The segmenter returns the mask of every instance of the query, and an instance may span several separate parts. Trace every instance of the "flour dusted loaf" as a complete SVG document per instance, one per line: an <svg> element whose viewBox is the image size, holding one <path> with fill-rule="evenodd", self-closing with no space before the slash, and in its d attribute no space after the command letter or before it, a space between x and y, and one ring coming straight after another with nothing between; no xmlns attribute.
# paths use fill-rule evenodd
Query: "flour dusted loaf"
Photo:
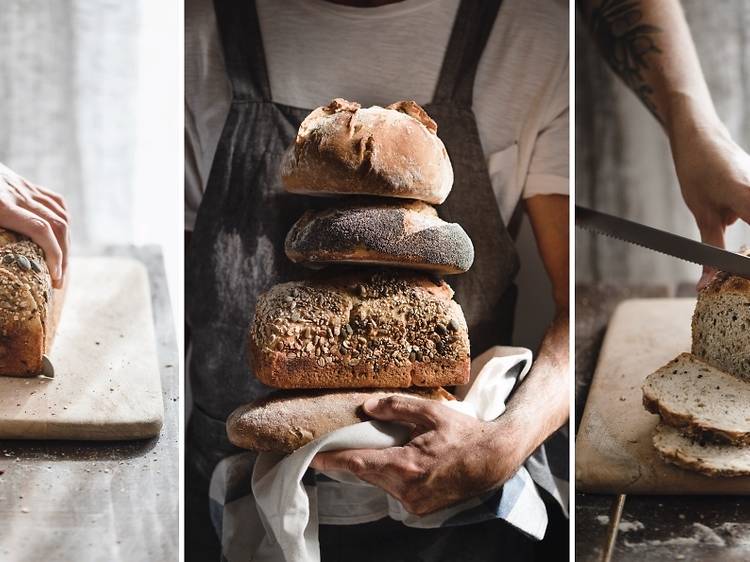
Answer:
<svg viewBox="0 0 750 562"><path fill-rule="evenodd" d="M41 248L27 238L0 228L0 375L9 376L35 376L42 372L42 357L51 346L56 318L52 307L53 293L50 277Z"/></svg>
<svg viewBox="0 0 750 562"><path fill-rule="evenodd" d="M334 263L361 263L429 270L441 274L455 274L467 271L474 260L474 250L471 240L459 224L443 222L433 207L422 202L387 199L375 199L357 204L342 204L327 210L306 212L294 225L287 236L285 247L287 256L293 261L315 266Z"/></svg>
<svg viewBox="0 0 750 562"><path fill-rule="evenodd" d="M416 199L435 204L442 203L448 195L453 183L453 172L445 147L437 135L437 126L421 107L412 101L400 101L385 108L377 106L363 108L357 103L338 98L326 106L317 108L302 122L295 141L286 153L281 166L281 176L287 190L291 192L319 195L354 194Z"/></svg>
<svg viewBox="0 0 750 562"><path fill-rule="evenodd" d="M737 444L750 444L750 384L734 376L717 369L688 353L683 353L665 366L648 376L643 386L643 403L647 410L660 415L666 424L679 428L685 433L712 438L721 442Z"/></svg>
<svg viewBox="0 0 750 562"><path fill-rule="evenodd" d="M654 445L661 457L666 461L674 464L682 468L698 472L713 477L727 477L750 476L750 447L738 447L726 444L719 444L685 435L675 428L664 424L659 424L656 428L653 438Z"/></svg>
<svg viewBox="0 0 750 562"><path fill-rule="evenodd" d="M700 292L692 321L692 352L714 366L743 378L750 383L750 280L720 272L710 284Z"/></svg>
<svg viewBox="0 0 750 562"><path fill-rule="evenodd" d="M394 270L378 270L313 280L279 284L260 296L249 335L249 353L255 375L261 382L276 388L405 388L413 385L432 387L467 383L469 377L470 359L467 326L460 306L452 300L453 292L443 281L419 274Z"/></svg>
<svg viewBox="0 0 750 562"><path fill-rule="evenodd" d="M267 397L236 409L227 419L227 431L230 441L238 447L259 451L281 453L289 453L324 435L342 427L369 420L360 406L369 398L383 398L396 395L412 398L445 401L454 399L452 395L440 388L430 389L408 389L358 390L354 391L338 390L277 391Z"/></svg>

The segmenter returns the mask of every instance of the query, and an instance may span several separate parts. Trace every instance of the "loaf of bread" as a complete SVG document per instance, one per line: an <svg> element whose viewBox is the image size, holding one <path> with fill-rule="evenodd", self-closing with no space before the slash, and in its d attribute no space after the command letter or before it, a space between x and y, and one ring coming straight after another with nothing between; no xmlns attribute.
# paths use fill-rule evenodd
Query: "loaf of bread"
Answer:
<svg viewBox="0 0 750 562"><path fill-rule="evenodd" d="M249 353L255 375L261 382L276 388L405 388L413 385L433 387L467 383L469 377L470 359L467 326L460 306L452 300L453 292L443 281L411 272L392 270L371 271L276 285L259 297L249 336Z"/></svg>
<svg viewBox="0 0 750 562"><path fill-rule="evenodd" d="M388 390L360 390L354 391L340 390L276 391L268 397L238 408L227 419L227 431L230 441L238 447L259 451L279 453L289 453L324 435L342 427L369 420L360 406L368 399L399 395L411 398L441 400L453 400L453 396L441 388L430 389Z"/></svg>
<svg viewBox="0 0 750 562"><path fill-rule="evenodd" d="M750 280L720 272L710 284L700 292L692 321L692 353L724 371L737 375L750 382Z"/></svg>
<svg viewBox="0 0 750 562"><path fill-rule="evenodd" d="M352 263L375 264L426 270L442 274L454 274L467 271L473 262L474 250L471 240L459 224L445 222L439 218L434 208L422 202L390 199L377 199L364 202L343 204L323 211L308 211L297 221L288 234L285 246L287 256L293 261L314 266L335 263Z"/></svg>
<svg viewBox="0 0 750 562"><path fill-rule="evenodd" d="M750 384L739 378L719 370L688 353L684 353L647 377L643 386L643 403L647 410L660 415L664 423L679 428L682 432L700 437L710 437L717 441L736 444L750 444Z"/></svg>
<svg viewBox="0 0 750 562"><path fill-rule="evenodd" d="M24 236L0 229L0 376L34 376L42 373L42 357L51 347L58 314L53 306L53 294L51 280L41 248Z"/></svg>
<svg viewBox="0 0 750 562"><path fill-rule="evenodd" d="M672 463L682 468L698 472L713 477L727 477L750 476L750 447L741 447L725 444L719 444L685 435L675 428L664 424L659 424L656 428L653 438L654 446L665 461Z"/></svg>
<svg viewBox="0 0 750 562"><path fill-rule="evenodd" d="M412 101L397 102L385 108L377 106L362 109L359 104L338 98L332 101L329 105L317 108L302 122L295 141L286 153L281 165L282 180L288 191L313 195L360 194L416 199L435 204L442 203L448 195L453 183L453 172L445 147L437 135L437 126L421 107Z"/></svg>

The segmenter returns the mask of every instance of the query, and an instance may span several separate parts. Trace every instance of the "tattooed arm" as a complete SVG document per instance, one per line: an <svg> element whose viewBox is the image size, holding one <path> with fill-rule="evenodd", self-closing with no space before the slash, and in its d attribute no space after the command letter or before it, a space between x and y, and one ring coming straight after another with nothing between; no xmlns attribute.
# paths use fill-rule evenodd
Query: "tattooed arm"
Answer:
<svg viewBox="0 0 750 562"><path fill-rule="evenodd" d="M581 11L602 54L610 66L660 122L669 138L676 170L684 199L694 216L704 242L723 247L725 228L739 218L750 223L750 156L734 142L717 114L704 78L688 26L678 0L578 0ZM704 284L712 272L707 271L700 283Z"/></svg>

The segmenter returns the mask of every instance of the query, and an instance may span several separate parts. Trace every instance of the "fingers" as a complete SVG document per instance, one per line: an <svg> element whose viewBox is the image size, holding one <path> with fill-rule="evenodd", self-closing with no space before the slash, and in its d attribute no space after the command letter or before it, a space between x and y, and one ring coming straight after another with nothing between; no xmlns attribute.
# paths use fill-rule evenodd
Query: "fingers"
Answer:
<svg viewBox="0 0 750 562"><path fill-rule="evenodd" d="M724 238L724 232L725 228L723 224L720 220L702 220L697 222L701 237L702 242L721 248L725 247ZM709 284L717 272L715 268L704 265L702 275L697 284L697 288L699 291Z"/></svg>
<svg viewBox="0 0 750 562"><path fill-rule="evenodd" d="M67 260L69 244L69 238L67 218L64 210L60 209L58 205L52 201L40 195L39 198L35 197L20 202L19 206L41 218L48 223L57 241L62 254L61 271L60 278L64 277L67 266ZM53 271L52 266L50 266L50 271ZM50 203L51 207L45 204Z"/></svg>
<svg viewBox="0 0 750 562"><path fill-rule="evenodd" d="M55 288L61 286L63 271L63 251L56 235L48 221L31 211L19 206L10 207L6 205L0 211L0 222L8 229L29 237L43 249Z"/></svg>
<svg viewBox="0 0 750 562"><path fill-rule="evenodd" d="M419 427L431 429L437 427L441 420L441 412L437 404L428 400L394 395L379 400L372 398L364 402L363 408L367 414L379 420L413 424Z"/></svg>
<svg viewBox="0 0 750 562"><path fill-rule="evenodd" d="M358 476L370 472L379 472L391 463L390 454L391 449L352 449L348 450L332 451L319 453L314 457L310 466L315 469L325 471L346 471Z"/></svg>

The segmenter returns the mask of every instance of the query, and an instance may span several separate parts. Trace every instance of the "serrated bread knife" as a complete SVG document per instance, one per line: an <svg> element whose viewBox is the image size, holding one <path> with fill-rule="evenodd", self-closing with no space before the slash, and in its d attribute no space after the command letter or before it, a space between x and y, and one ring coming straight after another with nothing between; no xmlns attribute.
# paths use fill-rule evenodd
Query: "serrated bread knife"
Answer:
<svg viewBox="0 0 750 562"><path fill-rule="evenodd" d="M750 257L745 256L651 227L604 213L576 205L575 210L575 222L577 227L600 234L612 237L696 264L713 267L726 272L750 278Z"/></svg>

